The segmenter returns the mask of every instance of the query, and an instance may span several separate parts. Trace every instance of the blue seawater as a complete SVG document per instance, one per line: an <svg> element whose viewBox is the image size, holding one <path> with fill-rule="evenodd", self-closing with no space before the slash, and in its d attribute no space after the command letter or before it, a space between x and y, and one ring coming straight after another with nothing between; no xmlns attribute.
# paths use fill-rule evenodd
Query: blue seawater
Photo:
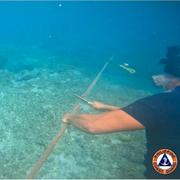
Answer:
<svg viewBox="0 0 180 180"><path fill-rule="evenodd" d="M81 103L81 112L86 113L99 113L74 97L74 93L81 94L85 91L105 62L111 61L89 96L88 100L97 100L122 107L127 105L135 100L162 91L154 86L151 80L152 74L162 73L163 69L159 64L159 60L164 57L168 46L180 44L180 2L142 2L108 1L100 2L90 1L86 2L78 1L17 1L7 2L0 2L0 140L0 178L26 178L32 167L62 126L61 120L64 113L70 112L77 103ZM75 128L70 126L37 175L37 178L144 178L145 168L143 162L146 151L144 131L124 132L102 135L95 135L87 134ZM126 63L137 72L132 74L118 65Z"/></svg>

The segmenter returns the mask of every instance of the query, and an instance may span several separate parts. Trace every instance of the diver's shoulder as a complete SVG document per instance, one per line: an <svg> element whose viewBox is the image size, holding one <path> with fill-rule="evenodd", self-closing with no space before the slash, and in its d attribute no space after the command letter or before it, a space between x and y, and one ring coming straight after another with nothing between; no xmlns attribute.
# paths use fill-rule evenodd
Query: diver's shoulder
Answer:
<svg viewBox="0 0 180 180"><path fill-rule="evenodd" d="M145 98L141 98L141 100L145 100L156 99L167 97L166 98L169 96L171 96L175 94L172 92L159 92L161 93L157 93L144 97Z"/></svg>
<svg viewBox="0 0 180 180"><path fill-rule="evenodd" d="M145 99L150 100L150 99L153 100L168 99L173 99L180 100L180 95L179 91L178 93L174 91L168 92L167 90L166 92L162 92L158 93L145 97Z"/></svg>

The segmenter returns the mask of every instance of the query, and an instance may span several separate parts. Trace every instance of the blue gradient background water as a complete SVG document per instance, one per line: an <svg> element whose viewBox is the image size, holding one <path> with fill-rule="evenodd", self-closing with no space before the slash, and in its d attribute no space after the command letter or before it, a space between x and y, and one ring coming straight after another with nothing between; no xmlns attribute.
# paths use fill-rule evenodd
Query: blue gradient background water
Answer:
<svg viewBox="0 0 180 180"><path fill-rule="evenodd" d="M157 65L159 58L163 57L167 46L180 44L180 2L0 2L0 23L1 21L0 35L1 45L6 44L19 44L26 47L36 44L40 45L44 49L52 52L68 59L68 58L82 60L82 65L89 64L101 64L110 57L114 56L115 62L127 62L136 67L141 73L154 72L158 70ZM116 67L110 71L115 72Z"/></svg>

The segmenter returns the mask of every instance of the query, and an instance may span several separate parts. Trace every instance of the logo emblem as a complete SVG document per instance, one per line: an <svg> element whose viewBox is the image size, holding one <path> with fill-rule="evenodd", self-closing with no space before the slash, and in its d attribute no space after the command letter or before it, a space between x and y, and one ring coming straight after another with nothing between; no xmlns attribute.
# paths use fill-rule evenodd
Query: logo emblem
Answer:
<svg viewBox="0 0 180 180"><path fill-rule="evenodd" d="M178 161L177 160L176 154L172 151L168 149L161 149L155 153L153 157L152 162L153 167L158 173L166 175L166 174L170 174L171 173L176 169Z"/></svg>

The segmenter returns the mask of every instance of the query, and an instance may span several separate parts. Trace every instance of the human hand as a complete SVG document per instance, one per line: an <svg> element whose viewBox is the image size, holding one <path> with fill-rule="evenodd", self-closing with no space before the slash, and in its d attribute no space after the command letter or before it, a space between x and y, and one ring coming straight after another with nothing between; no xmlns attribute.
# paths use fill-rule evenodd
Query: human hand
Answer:
<svg viewBox="0 0 180 180"><path fill-rule="evenodd" d="M71 123L69 122L71 114L70 113L66 113L63 117L62 122L65 123Z"/></svg>
<svg viewBox="0 0 180 180"><path fill-rule="evenodd" d="M93 101L92 103L91 101L91 106L96 109L103 109L105 105L102 103L97 101Z"/></svg>

